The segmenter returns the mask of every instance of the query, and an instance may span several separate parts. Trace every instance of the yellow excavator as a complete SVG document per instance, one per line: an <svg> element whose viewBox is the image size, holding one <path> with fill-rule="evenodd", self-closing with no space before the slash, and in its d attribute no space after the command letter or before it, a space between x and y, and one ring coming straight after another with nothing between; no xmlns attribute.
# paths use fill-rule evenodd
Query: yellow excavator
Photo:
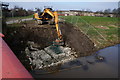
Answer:
<svg viewBox="0 0 120 80"><path fill-rule="evenodd" d="M43 12L39 14L38 12L34 13L34 16L33 17L36 21L38 25L41 24L45 23L43 22L48 22L50 24L55 24L56 29L58 37L59 38L55 40L55 43L62 43L63 45L62 41L63 43L63 39L62 36L61 31L58 24L58 15L57 11L53 11L52 8L45 8Z"/></svg>

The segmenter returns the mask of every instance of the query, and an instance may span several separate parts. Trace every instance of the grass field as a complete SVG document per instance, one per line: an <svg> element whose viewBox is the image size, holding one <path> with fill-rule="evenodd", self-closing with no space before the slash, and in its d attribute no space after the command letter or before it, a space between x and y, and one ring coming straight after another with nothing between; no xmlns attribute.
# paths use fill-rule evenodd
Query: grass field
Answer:
<svg viewBox="0 0 120 80"><path fill-rule="evenodd" d="M102 17L86 16L61 16L59 17L65 19L66 22L71 23L76 26L80 28L81 32L82 30L83 32L84 33L95 43L98 48L102 48L108 46L118 43L119 43L118 36L119 34L120 36L120 32L118 31L120 28L117 26L119 26L118 23L118 18L112 17Z"/></svg>
<svg viewBox="0 0 120 80"><path fill-rule="evenodd" d="M85 20L86 22L95 26L98 25L102 25L100 24L105 25L110 25L110 24L114 25L118 25L118 18L112 17L113 18L109 17L101 17L87 16L59 16L63 18L68 22L73 22L71 23L81 22L81 19ZM78 20L77 21L77 19L78 19Z"/></svg>
<svg viewBox="0 0 120 80"><path fill-rule="evenodd" d="M7 21L14 20L23 19L28 18L32 18L33 16L34 15L29 15L29 16L17 17L7 17L6 19Z"/></svg>

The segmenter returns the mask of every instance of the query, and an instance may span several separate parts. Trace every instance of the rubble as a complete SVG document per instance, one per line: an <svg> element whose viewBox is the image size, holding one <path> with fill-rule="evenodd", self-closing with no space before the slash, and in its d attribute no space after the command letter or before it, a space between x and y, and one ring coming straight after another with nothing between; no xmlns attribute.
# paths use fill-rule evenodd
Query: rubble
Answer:
<svg viewBox="0 0 120 80"><path fill-rule="evenodd" d="M52 45L47 47L42 50L40 50L36 48L32 47L35 45L33 44L31 44L31 46L29 43L33 43L35 42L31 42L29 41L28 45L30 46L26 47L25 52L26 54L29 58L30 64L36 67L33 69L41 69L47 67L55 66L59 64L64 64L64 63L69 61L75 59L75 52L72 51L71 48L67 47L59 46L54 46Z"/></svg>

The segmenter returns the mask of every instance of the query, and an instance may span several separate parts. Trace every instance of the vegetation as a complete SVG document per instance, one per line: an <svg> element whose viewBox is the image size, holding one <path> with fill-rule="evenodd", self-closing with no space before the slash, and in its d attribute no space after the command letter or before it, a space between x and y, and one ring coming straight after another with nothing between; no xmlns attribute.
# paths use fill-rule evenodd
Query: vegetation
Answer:
<svg viewBox="0 0 120 80"><path fill-rule="evenodd" d="M120 32L118 31L120 28L118 26L118 18L112 17L102 17L86 16L61 16L59 17L65 19L65 21L71 23L80 28L81 31L87 35L88 35L89 38L95 43L98 48L103 48L103 47L112 45L120 42L118 39L118 35L120 35Z"/></svg>
<svg viewBox="0 0 120 80"><path fill-rule="evenodd" d="M14 6L14 8L8 10L8 12L3 11L5 12L5 16L8 17L20 17L32 15L34 12L32 9L27 10L23 8L18 6ZM3 8L3 10L4 10L4 9Z"/></svg>
<svg viewBox="0 0 120 80"><path fill-rule="evenodd" d="M30 15L28 16L16 17L9 17L5 18L8 20L6 21L15 20L28 18L32 18L33 16L34 15Z"/></svg>

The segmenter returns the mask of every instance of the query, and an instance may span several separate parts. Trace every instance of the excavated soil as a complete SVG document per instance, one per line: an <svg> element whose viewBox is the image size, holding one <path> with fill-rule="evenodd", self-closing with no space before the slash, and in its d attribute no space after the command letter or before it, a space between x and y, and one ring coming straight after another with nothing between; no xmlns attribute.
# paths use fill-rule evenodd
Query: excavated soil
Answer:
<svg viewBox="0 0 120 80"><path fill-rule="evenodd" d="M61 27L62 33L64 37L64 39L68 46L69 46L74 49L77 53L77 55L82 56L87 56L92 54L95 49L94 44L88 37L84 34L76 27L75 27L71 24L70 24L64 23L66 24L61 24Z"/></svg>
<svg viewBox="0 0 120 80"><path fill-rule="evenodd" d="M33 20L32 22L27 23L25 24L21 24L21 26L17 27L10 27L5 30L4 29L4 33L6 36L4 39L10 47L20 60L24 64L26 65L28 63L29 65L29 61L26 58L24 53L25 49L28 45L28 41L32 41L36 44L32 46L39 48L37 49L43 49L48 46L52 45L52 43L57 37L57 35L56 30L54 25L46 25L48 24L40 25L36 25ZM73 51L77 52L76 54L79 56L86 56L90 55L94 52L95 48L93 42L77 28L73 26L71 25L73 24L64 23L60 23L60 27L65 41L65 44L71 48L72 48ZM29 66L30 67L27 66L28 67L27 69L31 67ZM27 62L24 62L25 61Z"/></svg>

